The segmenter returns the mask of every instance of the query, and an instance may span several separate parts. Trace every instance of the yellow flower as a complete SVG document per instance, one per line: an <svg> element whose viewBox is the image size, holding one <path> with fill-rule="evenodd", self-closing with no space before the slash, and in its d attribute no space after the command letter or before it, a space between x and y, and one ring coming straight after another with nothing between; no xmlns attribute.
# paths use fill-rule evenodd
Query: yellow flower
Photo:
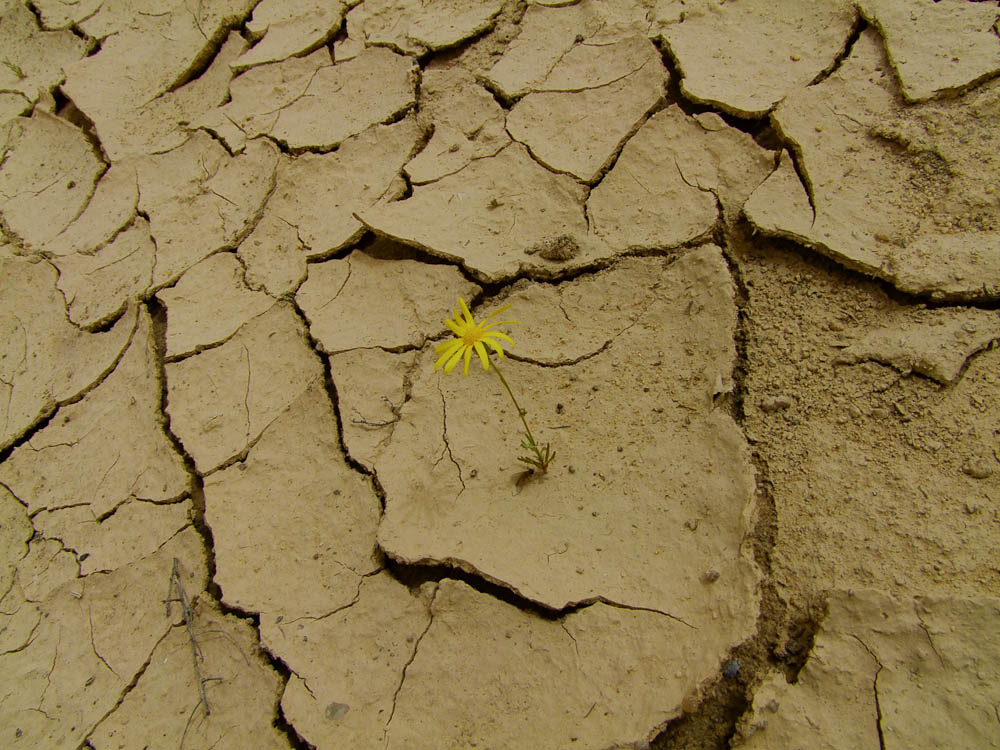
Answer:
<svg viewBox="0 0 1000 750"><path fill-rule="evenodd" d="M474 350L478 355L484 370L489 370L489 359L485 344L493 348L501 360L505 353L497 339L506 339L513 347L514 341L506 333L488 330L498 325L520 322L511 320L486 323L492 318L509 309L509 305L502 307L477 324L471 314L464 299L460 298L461 317L457 308L453 311L454 320L447 319L443 322L457 337L435 346L435 353L440 355L435 365L435 371L444 366L444 373L450 373L464 355L464 376L468 376L470 359Z"/></svg>

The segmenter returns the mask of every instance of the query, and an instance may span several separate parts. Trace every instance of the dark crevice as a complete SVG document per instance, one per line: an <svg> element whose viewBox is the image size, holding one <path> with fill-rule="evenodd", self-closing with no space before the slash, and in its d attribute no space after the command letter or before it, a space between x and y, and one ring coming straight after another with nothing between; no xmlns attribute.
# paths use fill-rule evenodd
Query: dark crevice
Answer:
<svg viewBox="0 0 1000 750"><path fill-rule="evenodd" d="M121 691L114 705L89 728L85 740L85 744L90 747L89 736L110 716L121 706L127 696L136 686L148 668L156 651L159 647L169 636L173 628L169 626L153 646L144 662ZM105 660L97 654L102 662ZM105 661L105 665L109 667ZM93 646L92 636L91 641Z"/></svg>
<svg viewBox="0 0 1000 750"><path fill-rule="evenodd" d="M777 515L767 463L757 451L752 451L756 483L755 495L756 521L748 540L756 563L761 571L760 608L755 635L731 650L719 667L719 673L701 689L702 698L696 707L670 722L651 745L658 750L677 749L694 750L726 750L736 733L738 721L752 703L754 690L759 681L774 668L782 666L782 624L788 614L771 575L771 557L777 534ZM716 223L714 240L722 250L733 282L737 316L735 339L736 357L732 374L734 388L724 404L733 418L742 428L745 421L745 405L749 365L748 348L750 319L749 310L750 298L738 259L731 250L731 240L722 221Z"/></svg>
<svg viewBox="0 0 1000 750"><path fill-rule="evenodd" d="M437 589L435 589L427 606L428 618L427 623L422 631L416 638L409 658L402 668L399 682L394 692L392 699L392 707L383 729L383 740L388 733L389 728L395 713L397 706L398 697L405 682L407 671L416 658L420 643L426 635L433 623L433 608L434 600L437 595Z"/></svg>
<svg viewBox="0 0 1000 750"><path fill-rule="evenodd" d="M304 325L304 329L309 345L322 364L324 376L324 387L330 402L331 408L336 422L338 443L345 462L356 472L368 480L378 500L383 511L385 507L385 491L381 485L376 472L369 469L351 455L344 440L344 427L339 395L332 373L329 355L325 352L320 342L313 337L310 327L310 322L308 317L293 297L290 301Z"/></svg>
<svg viewBox="0 0 1000 750"><path fill-rule="evenodd" d="M294 727L287 719L284 714L283 709L279 700L276 711L276 717L272 722L272 726L284 735L293 750L316 750L317 747L308 742L296 731ZM269 660L273 669L281 673L277 665L282 663L272 657ZM286 684L290 672L284 676Z"/></svg>
<svg viewBox="0 0 1000 750"><path fill-rule="evenodd" d="M851 30L845 41L844 46L829 66L823 70L811 81L809 85L813 86L818 84L830 77L843 63L850 55L855 44L869 24L858 9L855 7L855 19Z"/></svg>
<svg viewBox="0 0 1000 750"><path fill-rule="evenodd" d="M719 115L731 126L753 135L753 130L759 122L767 120L767 112L749 113L743 111L727 109L727 105L721 101L710 100L702 101L694 98L689 94L685 94L680 83L685 77L681 64L666 38L661 36L657 39L651 40L661 53L661 58L670 75L667 87L667 96L689 115L711 112Z"/></svg>
<svg viewBox="0 0 1000 750"><path fill-rule="evenodd" d="M37 25L40 30L46 30L46 27L44 26L41 12L37 7L33 0L25 0L25 4L28 10L35 16Z"/></svg>
<svg viewBox="0 0 1000 750"><path fill-rule="evenodd" d="M297 58L304 58L324 47L329 48L331 63L336 63L331 45L333 41L346 32L346 19L343 15L337 25L330 27L324 35L303 49L288 56L281 61ZM238 75L255 67L272 63L264 62L245 67L234 68L234 73ZM249 15L238 29L245 40L250 37L246 27ZM247 51L252 49L267 36L266 32L260 38L253 40Z"/></svg>
<svg viewBox="0 0 1000 750"><path fill-rule="evenodd" d="M74 395L63 400L55 402L50 408L42 413L23 429L19 436L13 439L9 446L0 451L0 463L2 463L10 456L13 451L29 442L36 434L45 429L61 408L79 402L100 385L117 367L132 343L137 326L135 320L127 340L108 366L93 381Z"/></svg>
<svg viewBox="0 0 1000 750"><path fill-rule="evenodd" d="M885 741L882 724L883 718L883 713L881 708L878 684L880 674L883 669L883 665L874 651L860 638L856 635L850 634L861 646L869 655L877 667L872 682L873 699L876 716L876 728L880 750L885 750Z"/></svg>
<svg viewBox="0 0 1000 750"><path fill-rule="evenodd" d="M154 297L147 302L153 325L154 346L160 369L161 402L160 407L163 423L163 432L184 464L193 486L190 495L192 503L192 524L202 538L208 577L206 591L223 614L235 616L252 625L260 643L260 618L258 613L247 611L224 602L221 588L215 580L217 572L213 533L205 518L206 501L204 491L204 479L197 470L193 458L170 428L170 417L167 410L168 402L165 355L166 345L167 309ZM287 736L290 746L298 750L306 750L313 747L302 740L284 717L279 702L272 725ZM283 679L282 692L291 672L286 665L264 649L260 649L270 665Z"/></svg>
<svg viewBox="0 0 1000 750"><path fill-rule="evenodd" d="M411 562L405 562L392 557L390 553L382 549L385 570L398 581L415 591L428 582L439 583L443 580L456 580L461 581L480 593L503 602L521 611L551 622L560 621L568 616L597 604L628 610L648 612L665 617L685 627L694 627L683 618L674 614L650 608L625 604L599 596L592 597L556 608L523 595L512 586L477 569L469 563L458 558L438 559L427 559Z"/></svg>
<svg viewBox="0 0 1000 750"><path fill-rule="evenodd" d="M804 154L801 145L782 130L779 122L772 117L771 121L775 133L788 156L791 160L793 168L806 194L812 215L811 226L815 224L817 213L814 186L806 168Z"/></svg>
<svg viewBox="0 0 1000 750"><path fill-rule="evenodd" d="M449 579L461 581L477 591L523 611L549 621L556 621L565 615L566 611L554 609L520 595L507 586L493 580L481 573L468 570L459 566L465 564L460 561L429 560L410 563L401 562L386 554L385 559L385 569L398 581L415 591L428 582L440 583L442 580Z"/></svg>
<svg viewBox="0 0 1000 750"><path fill-rule="evenodd" d="M943 298L927 293L920 294L903 291L885 279L874 275L870 270L853 267L844 262L837 261L821 250L806 243L778 235L760 232L743 217L740 222L750 235L765 237L768 247L793 255L802 262L824 273L835 275L848 285L858 283L859 279L877 286L882 294L901 307L923 306L928 309L940 309L969 308L983 310L1000 310L1000 288L984 288L981 296L959 295Z"/></svg>
<svg viewBox="0 0 1000 750"><path fill-rule="evenodd" d="M521 97L507 97L491 80L481 75L476 77L477 82L490 94L506 116Z"/></svg>
<svg viewBox="0 0 1000 750"><path fill-rule="evenodd" d="M172 431L170 415L168 411L168 392L165 356L166 346L167 310L154 296L146 303L152 322L152 334L155 355L160 368L159 377L161 393L160 411L162 422L162 431L183 463L191 483L190 497L192 502L192 520L194 527L202 538L206 556L208 575L207 591L227 614L246 615L242 611L234 610L223 603L221 589L215 581L216 568L213 533L205 520L205 506L204 481L197 469L193 458L187 451L176 434Z"/></svg>
<svg viewBox="0 0 1000 750"><path fill-rule="evenodd" d="M57 87L53 92L55 103L55 114L69 122L81 130L88 140L96 156L104 164L105 168L95 181L95 188L100 179L110 166L111 160L105 151L101 142L94 123L87 114L77 107L75 103L65 95L61 87ZM89 204L90 197L84 205Z"/></svg>
<svg viewBox="0 0 1000 750"><path fill-rule="evenodd" d="M205 36L198 18L201 7L199 2L198 10L194 12L195 22L205 39L206 44L191 62L187 69L181 72L167 88L155 98L159 98L180 88L204 74L215 61L218 54L228 38L230 33L235 30L242 33L253 12L253 8L243 17L230 17L222 21L211 37Z"/></svg>
<svg viewBox="0 0 1000 750"><path fill-rule="evenodd" d="M675 104L686 114L691 117L699 114L710 113L718 115L727 125L749 135L765 149L774 151L779 145L767 116L749 117L738 115L724 110L718 107L694 101L685 96L680 87L681 71L671 49L662 38L653 42L660 50L663 63L671 75L667 85L667 97L670 102Z"/></svg>
<svg viewBox="0 0 1000 750"><path fill-rule="evenodd" d="M599 185L615 166L626 146L636 134L648 121L652 117L669 106L670 102L666 96L662 96L650 107L628 131L615 147L612 153L601 167L593 180L583 183L591 190ZM589 219L587 223L589 229Z"/></svg>

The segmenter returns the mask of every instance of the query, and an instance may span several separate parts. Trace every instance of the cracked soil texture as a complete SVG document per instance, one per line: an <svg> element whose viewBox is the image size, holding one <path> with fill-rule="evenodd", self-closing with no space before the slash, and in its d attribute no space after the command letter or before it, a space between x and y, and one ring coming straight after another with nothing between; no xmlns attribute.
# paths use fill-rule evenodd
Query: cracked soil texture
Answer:
<svg viewBox="0 0 1000 750"><path fill-rule="evenodd" d="M358 748L634 750L1000 748L1000 40L1000 2L990 0L390 0L0 0L0 746L7 748ZM500 329L517 340L501 364L521 407L474 357L469 377L433 369L459 296L479 320L510 304ZM557 452L547 473L529 473L517 459L522 406L536 436Z"/></svg>

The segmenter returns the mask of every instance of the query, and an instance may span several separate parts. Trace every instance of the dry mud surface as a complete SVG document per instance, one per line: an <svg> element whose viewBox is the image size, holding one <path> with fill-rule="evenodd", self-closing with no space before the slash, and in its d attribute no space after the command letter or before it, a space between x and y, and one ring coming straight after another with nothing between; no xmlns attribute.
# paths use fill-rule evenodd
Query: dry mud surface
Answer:
<svg viewBox="0 0 1000 750"><path fill-rule="evenodd" d="M6 748L527 748L578 750L752 747L870 750L1000 747L1000 8L995 0L535 0L102 0L0 0L0 745ZM547 475L526 476L517 460L518 415L492 373L433 372L436 346L458 296L480 317L511 304L516 344L504 366L538 436L559 454Z"/></svg>

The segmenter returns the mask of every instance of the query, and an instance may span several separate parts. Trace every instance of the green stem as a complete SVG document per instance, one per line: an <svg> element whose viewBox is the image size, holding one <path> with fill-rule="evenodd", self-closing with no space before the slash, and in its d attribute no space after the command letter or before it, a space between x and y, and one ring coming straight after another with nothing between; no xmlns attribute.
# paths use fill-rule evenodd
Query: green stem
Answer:
<svg viewBox="0 0 1000 750"><path fill-rule="evenodd" d="M494 361L493 366L497 374L511 398L524 426L530 442L532 445L536 445L535 441L532 434L529 426L525 419L526 412L520 407L506 379Z"/></svg>

